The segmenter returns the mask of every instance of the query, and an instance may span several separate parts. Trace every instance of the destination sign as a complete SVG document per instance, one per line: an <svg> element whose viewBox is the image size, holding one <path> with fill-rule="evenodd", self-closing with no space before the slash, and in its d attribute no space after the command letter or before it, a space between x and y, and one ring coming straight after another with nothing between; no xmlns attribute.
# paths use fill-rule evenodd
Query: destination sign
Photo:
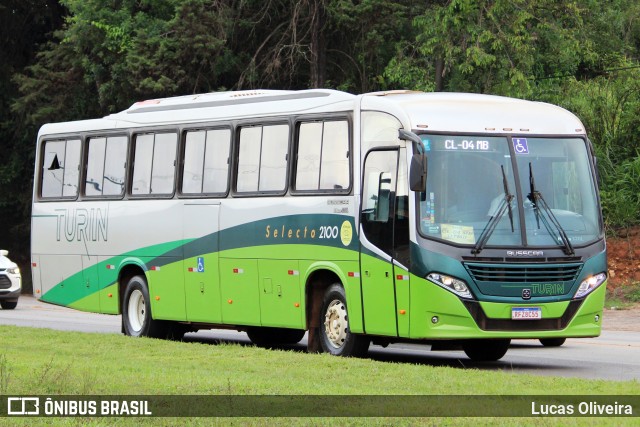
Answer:
<svg viewBox="0 0 640 427"><path fill-rule="evenodd" d="M435 145L435 149L444 150L476 151L491 151L490 141L486 139L458 138L449 138L439 141L437 141Z"/></svg>
<svg viewBox="0 0 640 427"><path fill-rule="evenodd" d="M431 135L423 134L421 137L426 152L435 151L464 152L491 152L502 151L507 152L508 148L506 145L506 138L491 136L453 135Z"/></svg>

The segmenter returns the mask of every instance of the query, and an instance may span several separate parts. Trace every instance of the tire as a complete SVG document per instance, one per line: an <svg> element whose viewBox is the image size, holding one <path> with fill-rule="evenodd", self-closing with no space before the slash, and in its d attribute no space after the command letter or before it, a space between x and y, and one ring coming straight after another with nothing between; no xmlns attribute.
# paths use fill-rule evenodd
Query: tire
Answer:
<svg viewBox="0 0 640 427"><path fill-rule="evenodd" d="M506 353L510 344L511 339L480 339L478 340L471 340L464 342L462 346L465 353L472 361L483 362L496 361L502 358Z"/></svg>
<svg viewBox="0 0 640 427"><path fill-rule="evenodd" d="M123 328L125 335L136 337L166 338L168 334L166 324L152 318L148 288L144 276L134 276L129 281L125 289L122 305L122 316Z"/></svg>
<svg viewBox="0 0 640 427"><path fill-rule="evenodd" d="M540 343L545 347L558 347L562 346L565 342L567 338L547 338L543 339L539 339Z"/></svg>
<svg viewBox="0 0 640 427"><path fill-rule="evenodd" d="M358 335L351 333L348 322L348 315L345 292L343 287L339 284L332 284L325 292L320 313L320 342L322 350L327 353L337 356L352 357L359 357L363 356L367 353L370 341L366 336Z"/></svg>
<svg viewBox="0 0 640 427"><path fill-rule="evenodd" d="M304 330L281 328L259 327L249 328L246 332L249 338L256 346L269 348L280 345L286 345L297 344L303 338L306 331Z"/></svg>
<svg viewBox="0 0 640 427"><path fill-rule="evenodd" d="M174 341L182 341L185 333L194 331L190 327L184 324L178 322L168 321L155 321L164 324L164 334L163 338Z"/></svg>
<svg viewBox="0 0 640 427"><path fill-rule="evenodd" d="M16 308L18 302L16 301L0 301L0 307L5 310L11 310Z"/></svg>

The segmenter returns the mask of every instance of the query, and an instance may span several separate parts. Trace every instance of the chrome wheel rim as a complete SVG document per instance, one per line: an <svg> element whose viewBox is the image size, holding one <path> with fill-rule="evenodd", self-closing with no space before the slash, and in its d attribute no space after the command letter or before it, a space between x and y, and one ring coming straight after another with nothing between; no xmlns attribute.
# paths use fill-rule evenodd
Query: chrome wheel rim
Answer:
<svg viewBox="0 0 640 427"><path fill-rule="evenodd" d="M144 297L141 291L136 289L131 292L129 299L128 308L128 318L129 324L133 332L140 332L144 323L146 306Z"/></svg>
<svg viewBox="0 0 640 427"><path fill-rule="evenodd" d="M333 300L328 306L325 315L324 328L325 326L325 334L329 343L333 348L338 349L344 345L347 336L348 328L348 318L345 304L339 300Z"/></svg>

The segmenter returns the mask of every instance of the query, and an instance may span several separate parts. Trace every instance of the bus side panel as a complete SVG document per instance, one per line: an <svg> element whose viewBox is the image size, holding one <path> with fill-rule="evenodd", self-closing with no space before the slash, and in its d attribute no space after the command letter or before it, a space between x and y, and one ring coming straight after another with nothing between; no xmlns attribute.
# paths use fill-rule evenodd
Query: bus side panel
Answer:
<svg viewBox="0 0 640 427"><path fill-rule="evenodd" d="M181 257L172 257L164 256L151 259L143 259L148 269L146 273L148 282L152 313L154 319L185 321L186 317L185 296L183 266Z"/></svg>
<svg viewBox="0 0 640 427"><path fill-rule="evenodd" d="M408 314L410 310L410 275L408 271L401 267L394 265L393 269L395 281L396 303L398 327L398 336L403 337L409 337L410 331L410 323Z"/></svg>
<svg viewBox="0 0 640 427"><path fill-rule="evenodd" d="M35 295L46 302L67 306L87 295L86 288L83 282L81 251L86 251L84 243L80 238L85 234L77 232L77 216L75 210L63 209L60 203L34 203L33 207L32 230L32 253L34 258L39 258L36 267L38 271L34 276L37 281L34 287L34 291L41 291Z"/></svg>
<svg viewBox="0 0 640 427"><path fill-rule="evenodd" d="M260 326L260 296L258 292L258 261L254 259L226 258L220 257L220 288L222 303L222 321L226 324L245 325Z"/></svg>
<svg viewBox="0 0 640 427"><path fill-rule="evenodd" d="M345 275L343 282L348 305L349 319L349 327L352 332L357 333L364 333L362 295L361 276L360 278L359 269L360 269L358 260L357 259L351 262L337 262L338 267Z"/></svg>
<svg viewBox="0 0 640 427"><path fill-rule="evenodd" d="M76 308L87 311L100 312L100 304L99 293L100 285L97 264L97 256L82 256L83 277L81 286L84 285L83 292L87 295L83 299L76 302L71 305L72 308Z"/></svg>
<svg viewBox="0 0 640 427"><path fill-rule="evenodd" d="M364 317L364 325L367 334L389 336L397 336L396 311L396 301L394 279L393 275L394 267L390 262L364 253L361 253L361 260L362 290L363 297Z"/></svg>
<svg viewBox="0 0 640 427"><path fill-rule="evenodd" d="M186 310L187 320L195 322L216 323L222 323L219 268L219 215L220 203L188 202L184 207L183 236L184 240L195 239L183 247L184 255L183 268Z"/></svg>
<svg viewBox="0 0 640 427"><path fill-rule="evenodd" d="M119 299L119 292L118 285L119 284L115 283L104 288L99 291L100 309L100 313L107 314L120 314Z"/></svg>
<svg viewBox="0 0 640 427"><path fill-rule="evenodd" d="M291 260L279 260L263 259L258 261L258 266L260 278L259 283L260 304L261 322L262 326L295 328L300 329L304 328L304 312L301 297L299 266L299 262Z"/></svg>
<svg viewBox="0 0 640 427"><path fill-rule="evenodd" d="M32 254L31 257L32 266L31 270L32 276L32 286L34 295L36 298L40 298L42 294L42 284L40 271L41 271L40 261L40 257L36 254Z"/></svg>
<svg viewBox="0 0 640 427"><path fill-rule="evenodd" d="M118 257L98 256L97 270L100 283L99 297L100 303L100 312L106 314L120 314L119 298L118 273L116 266L121 264L125 257Z"/></svg>
<svg viewBox="0 0 640 427"><path fill-rule="evenodd" d="M218 253L214 252L193 257L186 258L183 263L186 312L188 321L210 323L222 323L221 310L221 304L218 261Z"/></svg>
<svg viewBox="0 0 640 427"><path fill-rule="evenodd" d="M47 255L40 257L40 263L42 290L42 295L41 299L46 302L64 306L68 306L87 295L86 288L83 282L82 262L80 255Z"/></svg>

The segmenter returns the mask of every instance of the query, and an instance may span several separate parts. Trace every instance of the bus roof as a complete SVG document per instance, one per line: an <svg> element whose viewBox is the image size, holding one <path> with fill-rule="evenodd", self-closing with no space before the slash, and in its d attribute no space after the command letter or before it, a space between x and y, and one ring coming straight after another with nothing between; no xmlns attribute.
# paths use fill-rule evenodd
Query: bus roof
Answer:
<svg viewBox="0 0 640 427"><path fill-rule="evenodd" d="M471 133L505 133L559 135L580 135L585 133L584 127L578 118L566 110L550 104L490 95L439 92L431 93L408 91L394 91L370 93L359 96L340 91L325 89L295 90L258 90L219 92L148 100L135 103L126 110L98 119L44 125L40 130L40 134L52 134L178 123L192 123L274 116L290 114L307 114L354 110L359 99L363 110L385 111L395 115L414 130Z"/></svg>
<svg viewBox="0 0 640 427"><path fill-rule="evenodd" d="M129 109L105 118L137 123L151 123L196 121L216 119L236 119L271 116L296 113L308 113L345 110L352 110L355 95L334 90L319 89L297 91L279 90L259 90L219 92L149 100L135 103ZM348 104L339 107L335 104L345 103Z"/></svg>
<svg viewBox="0 0 640 427"><path fill-rule="evenodd" d="M395 105L397 110L405 113L413 130L471 133L508 133L552 135L581 135L585 133L584 126L576 116L563 108L551 104L492 95L441 92L433 93L402 91L372 93L362 101L362 109L381 109L384 104Z"/></svg>
<svg viewBox="0 0 640 427"><path fill-rule="evenodd" d="M181 123L209 122L213 120L233 120L260 117L279 116L289 114L303 114L323 113L335 111L352 111L354 107L355 95L340 91L324 89L299 90L298 91L280 90L259 90L216 92L146 100L135 103L126 110L97 119L45 124L40 130L40 135L85 131Z"/></svg>

